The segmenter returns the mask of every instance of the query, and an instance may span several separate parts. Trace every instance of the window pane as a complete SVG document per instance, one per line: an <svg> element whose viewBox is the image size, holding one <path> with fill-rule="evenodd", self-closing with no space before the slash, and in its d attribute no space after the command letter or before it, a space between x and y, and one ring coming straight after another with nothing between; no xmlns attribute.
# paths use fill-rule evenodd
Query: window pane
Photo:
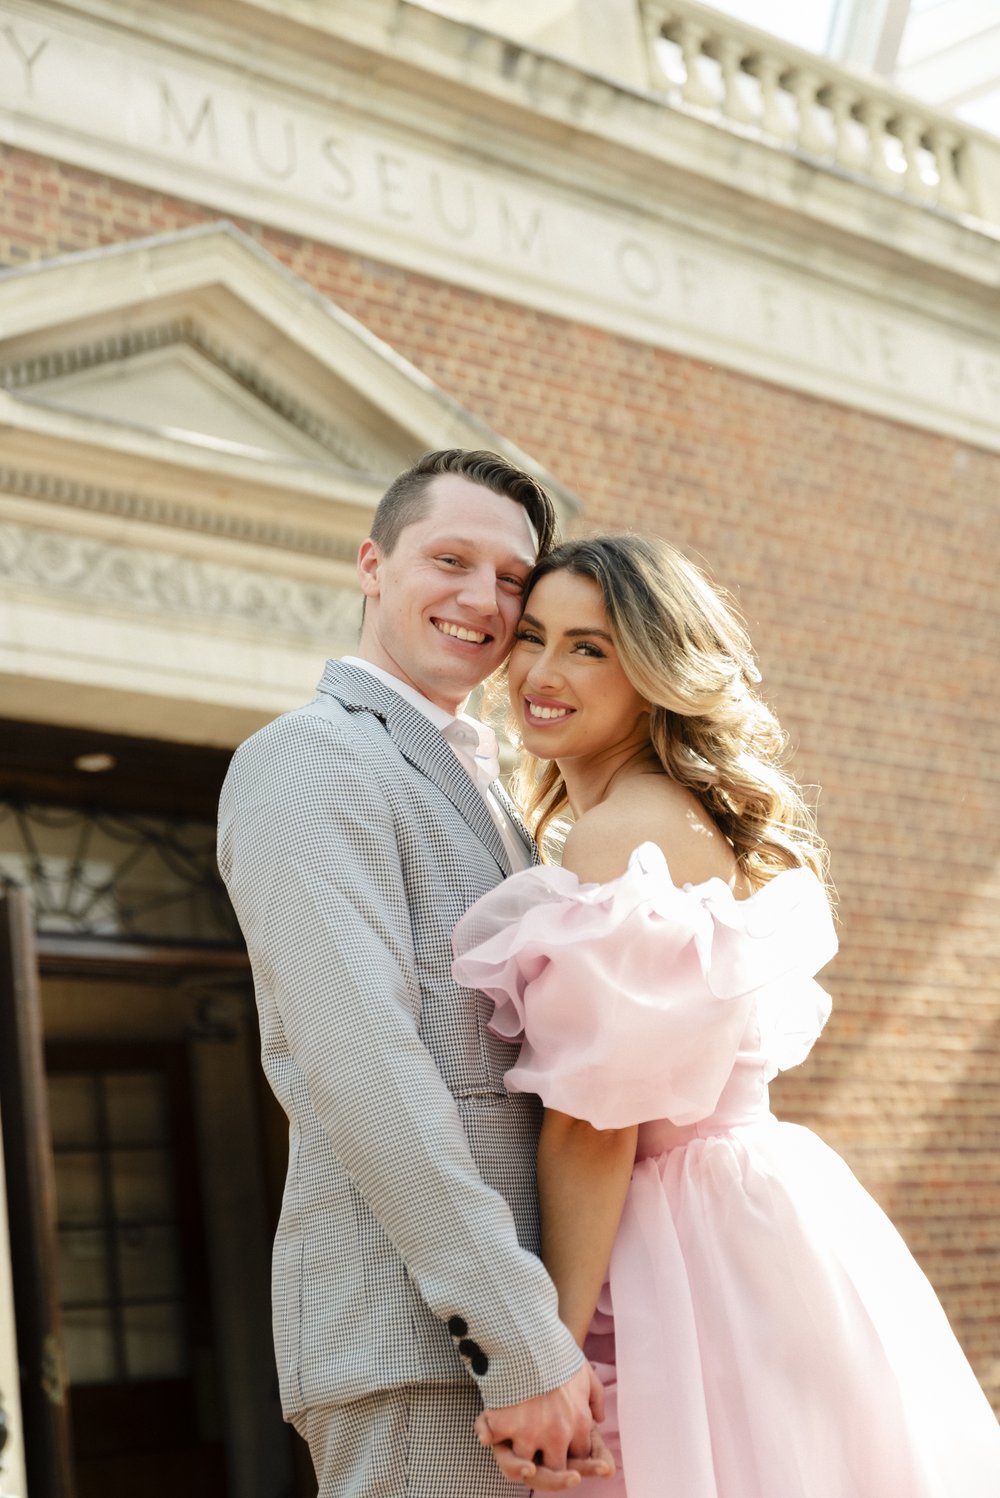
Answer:
<svg viewBox="0 0 1000 1498"><path fill-rule="evenodd" d="M97 1116L95 1082L90 1076L56 1075L48 1078L48 1102L54 1148L92 1146L97 1144Z"/></svg>
<svg viewBox="0 0 1000 1498"><path fill-rule="evenodd" d="M149 1145L164 1143L167 1137L166 1118L166 1103L162 1078L154 1073L123 1073L104 1076L104 1095L109 1139L112 1144Z"/></svg>
<svg viewBox="0 0 1000 1498"><path fill-rule="evenodd" d="M110 1282L106 1233L102 1230L64 1229L59 1232L59 1280L62 1303L105 1301L110 1298Z"/></svg>
<svg viewBox="0 0 1000 1498"><path fill-rule="evenodd" d="M97 1153L80 1151L69 1154L56 1154L54 1160L58 1215L60 1223L69 1225L80 1223L97 1224L103 1219L100 1159Z"/></svg>
<svg viewBox="0 0 1000 1498"><path fill-rule="evenodd" d="M120 1220L170 1219L174 1215L170 1174L170 1158L166 1151L151 1149L130 1150L112 1150L110 1154L112 1169L115 1215Z"/></svg>
<svg viewBox="0 0 1000 1498"><path fill-rule="evenodd" d="M172 1227L138 1225L119 1228L117 1236L122 1293L125 1300L175 1295L180 1291L176 1236Z"/></svg>
<svg viewBox="0 0 1000 1498"><path fill-rule="evenodd" d="M177 1304L150 1306L125 1306L124 1311L125 1339L127 1374L130 1379L179 1376L186 1372L182 1323L182 1308Z"/></svg>
<svg viewBox="0 0 1000 1498"><path fill-rule="evenodd" d="M80 1384L113 1382L120 1376L116 1364L110 1309L75 1310L70 1308L63 1311L63 1335L70 1382Z"/></svg>

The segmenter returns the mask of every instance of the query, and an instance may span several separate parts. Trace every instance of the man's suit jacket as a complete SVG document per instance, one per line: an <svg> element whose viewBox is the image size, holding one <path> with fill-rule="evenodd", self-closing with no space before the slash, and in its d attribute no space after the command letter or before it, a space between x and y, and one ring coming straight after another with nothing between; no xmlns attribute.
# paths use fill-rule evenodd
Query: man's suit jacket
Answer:
<svg viewBox="0 0 1000 1498"><path fill-rule="evenodd" d="M219 864L247 942L255 979L265 1072L289 1119L289 1166L273 1259L273 1328L285 1416L401 1383L476 1378L487 1406L508 1404L557 1386L581 1366L581 1353L558 1318L555 1292L539 1260L534 1160L540 1116L538 1100L506 1092L502 1080L517 1052L488 1031L483 998L456 986L451 975L451 931L468 906L510 872L503 841L480 793L437 729L414 706L358 667L329 662L314 702L273 722L239 748L227 776L220 807Z"/></svg>

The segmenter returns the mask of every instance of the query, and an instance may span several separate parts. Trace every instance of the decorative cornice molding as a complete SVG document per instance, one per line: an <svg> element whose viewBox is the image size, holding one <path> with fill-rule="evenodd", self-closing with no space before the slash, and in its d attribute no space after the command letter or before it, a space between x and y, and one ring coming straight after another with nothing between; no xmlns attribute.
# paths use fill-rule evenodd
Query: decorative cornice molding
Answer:
<svg viewBox="0 0 1000 1498"><path fill-rule="evenodd" d="M327 586L138 547L118 545L9 521L0 521L0 578L13 585L30 588L35 595L61 595L178 619L193 619L251 627L255 633L276 632L301 639L322 641L324 646L356 630L359 608L357 593L333 585Z"/></svg>
<svg viewBox="0 0 1000 1498"><path fill-rule="evenodd" d="M143 522L194 533L354 565L358 543L351 538L301 530L278 523L266 522L236 511L223 512L204 509L165 497L81 484L59 476L18 469L0 468L0 494L6 494L67 508Z"/></svg>

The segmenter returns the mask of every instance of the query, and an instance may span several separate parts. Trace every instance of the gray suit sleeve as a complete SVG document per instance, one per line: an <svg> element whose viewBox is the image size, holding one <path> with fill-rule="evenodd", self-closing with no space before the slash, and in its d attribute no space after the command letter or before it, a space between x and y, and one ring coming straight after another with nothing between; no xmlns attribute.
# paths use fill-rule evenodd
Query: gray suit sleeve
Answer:
<svg viewBox="0 0 1000 1498"><path fill-rule="evenodd" d="M288 721L248 766L237 753L224 793L220 861L258 973L272 989L290 1055L305 1080L310 1102L342 1166L388 1236L428 1306L445 1321L458 1315L472 1326L489 1367L476 1381L487 1405L505 1405L554 1388L581 1366L582 1355L558 1317L555 1291L539 1260L519 1245L508 1204L484 1183L472 1158L453 1096L419 1034L420 996L400 853L391 810L353 742L308 717Z"/></svg>

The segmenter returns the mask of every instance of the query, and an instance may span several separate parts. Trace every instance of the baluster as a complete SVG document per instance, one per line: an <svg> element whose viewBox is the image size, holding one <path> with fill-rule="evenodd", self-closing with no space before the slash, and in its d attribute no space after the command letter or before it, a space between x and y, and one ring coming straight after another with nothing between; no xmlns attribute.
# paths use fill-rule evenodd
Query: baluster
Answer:
<svg viewBox="0 0 1000 1498"><path fill-rule="evenodd" d="M830 110L835 130L835 160L839 165L852 169L864 166L866 158L858 144L852 128L854 123L853 110L856 96L840 84L832 84L823 89L821 97Z"/></svg>
<svg viewBox="0 0 1000 1498"><path fill-rule="evenodd" d="M745 99L741 85L743 63L746 49L744 43L733 37L723 37L716 45L713 50L720 64L724 90L722 109L725 116L735 122L747 124L757 121L755 112Z"/></svg>
<svg viewBox="0 0 1000 1498"><path fill-rule="evenodd" d="M783 91L781 86L784 64L778 57L766 54L757 54L745 64L758 80L761 97L761 107L760 128L766 133L785 141L792 137L789 119L782 105L781 98Z"/></svg>
<svg viewBox="0 0 1000 1498"><path fill-rule="evenodd" d="M924 125L918 117L908 113L896 116L894 123L895 131L902 143L906 164L906 168L903 180L904 190L911 196L927 199L934 196L933 187L922 177L920 169L920 153L923 141Z"/></svg>
<svg viewBox="0 0 1000 1498"><path fill-rule="evenodd" d="M944 125L934 125L928 133L927 139L934 156L939 178L937 201L943 206L961 210L969 207L968 196L956 170L955 152L959 144L959 136Z"/></svg>
<svg viewBox="0 0 1000 1498"><path fill-rule="evenodd" d="M649 82L652 89L660 91L664 89L672 93L677 89L676 80L666 71L658 43L665 38L666 23L669 18L669 12L662 6L649 4L648 1L641 5L641 16L644 28L646 41L646 53L649 70Z"/></svg>
<svg viewBox="0 0 1000 1498"><path fill-rule="evenodd" d="M799 121L797 143L802 150L817 156L828 156L830 152L829 143L819 125L819 109L817 97L821 81L814 72L805 68L795 68L789 75L788 84L796 103Z"/></svg>
<svg viewBox="0 0 1000 1498"><path fill-rule="evenodd" d="M683 101L687 104L705 108L718 107L719 101L715 91L703 76L702 63L702 49L706 34L704 28L686 20L665 30L664 34L680 46L685 70L685 80L681 90Z"/></svg>
<svg viewBox="0 0 1000 1498"><path fill-rule="evenodd" d="M867 132L869 149L867 166L869 174L875 181L887 186L899 187L899 176L889 164L886 152L888 134L887 125L891 110L883 101L876 99L867 99L859 106L858 115Z"/></svg>

